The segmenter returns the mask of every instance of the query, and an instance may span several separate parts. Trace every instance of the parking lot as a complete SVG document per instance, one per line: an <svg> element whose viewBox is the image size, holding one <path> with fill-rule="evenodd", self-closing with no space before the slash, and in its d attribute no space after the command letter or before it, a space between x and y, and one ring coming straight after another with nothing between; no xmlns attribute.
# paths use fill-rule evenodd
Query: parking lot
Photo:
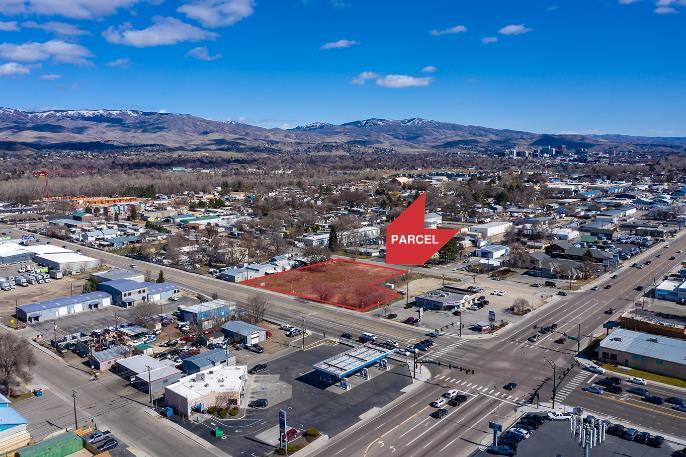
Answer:
<svg viewBox="0 0 686 457"><path fill-rule="evenodd" d="M516 451L516 456L527 457L536 457L544 455L553 456L574 456L583 454L583 450L577 442L571 437L569 421L546 421L526 439L520 442ZM644 457L668 457L675 451L682 448L666 441L660 449L636 442L626 440L606 433L606 440L602 443L593 447L591 454L595 457L610 457L621 456ZM471 455L476 456L482 456L491 455L483 448Z"/></svg>
<svg viewBox="0 0 686 457"><path fill-rule="evenodd" d="M474 283L472 276L459 282L453 282L446 279L444 284L462 288L473 286L484 290L476 294L483 297L489 304L478 310L465 309L462 314L463 334L475 334L479 333L469 328L478 322L489 322L489 311L494 311L496 322L504 321L514 323L523 317L513 314L509 309L516 298L523 298L536 309L550 302L558 300L561 296L556 294L561 291L566 294L564 290L544 285L545 279L515 274L505 279L498 281L480 274ZM460 317L450 311L424 310L421 325L427 328L439 328L451 326L446 330L457 333ZM407 299L401 299L392 304L387 313L397 315L396 320L401 322L410 317L417 318L417 307L405 308ZM411 283L409 303L413 304L415 296L426 291L426 287L419 290L414 290ZM439 288L442 284L442 280L434 280L435 288ZM539 287L531 286L536 283Z"/></svg>
<svg viewBox="0 0 686 457"><path fill-rule="evenodd" d="M267 370L258 376L278 376L280 381L289 384L292 389L292 397L276 405L271 405L264 409L249 409L243 419L226 421L222 424L227 440L214 439L209 432L219 421L211 418L201 424L186 423L175 417L181 424L233 455L260 455L273 448L255 441L255 437L278 424L278 411L282 408L287 411L289 427L302 430L313 426L323 433L332 436L341 432L359 420L359 416L375 407L382 407L397 397L402 389L412 382L407 365L394 363L389 371L376 376L347 392L336 393L322 384L317 373L312 369L312 365L331 356L345 351L348 347L323 345L304 352L298 351L269 362Z"/></svg>

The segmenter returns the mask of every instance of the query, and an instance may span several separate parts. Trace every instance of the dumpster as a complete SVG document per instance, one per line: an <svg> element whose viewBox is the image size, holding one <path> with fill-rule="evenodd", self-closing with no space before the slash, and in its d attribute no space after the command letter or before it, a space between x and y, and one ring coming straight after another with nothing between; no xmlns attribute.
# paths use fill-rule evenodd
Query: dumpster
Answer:
<svg viewBox="0 0 686 457"><path fill-rule="evenodd" d="M41 389L35 389L34 391L34 395L39 398L43 396L43 390Z"/></svg>

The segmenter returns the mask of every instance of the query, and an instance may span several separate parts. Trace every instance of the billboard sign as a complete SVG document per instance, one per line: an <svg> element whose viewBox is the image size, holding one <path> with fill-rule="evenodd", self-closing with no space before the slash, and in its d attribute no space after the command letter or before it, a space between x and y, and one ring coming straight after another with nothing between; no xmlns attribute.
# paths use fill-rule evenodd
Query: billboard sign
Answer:
<svg viewBox="0 0 686 457"><path fill-rule="evenodd" d="M496 320L496 316L495 311L491 311L493 310L489 311L489 322L494 322Z"/></svg>
<svg viewBox="0 0 686 457"><path fill-rule="evenodd" d="M279 411L279 424L280 436L284 437L286 433L287 423L287 414L285 410L281 409Z"/></svg>

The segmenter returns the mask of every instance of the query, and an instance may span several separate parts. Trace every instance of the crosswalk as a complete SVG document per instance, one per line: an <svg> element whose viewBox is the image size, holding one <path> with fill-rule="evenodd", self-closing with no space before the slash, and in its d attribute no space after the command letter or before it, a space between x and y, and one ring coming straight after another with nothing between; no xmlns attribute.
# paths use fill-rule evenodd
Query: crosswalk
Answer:
<svg viewBox="0 0 686 457"><path fill-rule="evenodd" d="M452 385L459 390L469 393L476 394L476 393L498 399L503 401L510 402L514 404L519 402L519 397L513 395L509 393L500 391L490 386L485 386L481 385L457 378L454 378L448 375L436 375L433 379L442 383Z"/></svg>
<svg viewBox="0 0 686 457"><path fill-rule="evenodd" d="M580 371L566 384L562 387L558 389L556 393L556 397L559 401L563 401L569 394L575 390L591 376L591 373L584 371Z"/></svg>
<svg viewBox="0 0 686 457"><path fill-rule="evenodd" d="M469 341L465 339L461 339L444 347L434 350L430 351L430 352L419 357L419 361L423 361L435 359L439 359L443 356L448 354L462 345Z"/></svg>

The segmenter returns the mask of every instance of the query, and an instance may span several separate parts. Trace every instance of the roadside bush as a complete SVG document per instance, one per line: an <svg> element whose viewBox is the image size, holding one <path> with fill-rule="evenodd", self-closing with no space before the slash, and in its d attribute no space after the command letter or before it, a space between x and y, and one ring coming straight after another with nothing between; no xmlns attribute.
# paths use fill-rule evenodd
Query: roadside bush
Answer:
<svg viewBox="0 0 686 457"><path fill-rule="evenodd" d="M320 436L322 434L315 428L313 427L309 427L311 428L306 429L302 436L304 436L308 438L316 438Z"/></svg>
<svg viewBox="0 0 686 457"><path fill-rule="evenodd" d="M225 419L228 414L228 410L226 409L221 409L219 412L219 416L223 419Z"/></svg>
<svg viewBox="0 0 686 457"><path fill-rule="evenodd" d="M288 454L289 455L291 455L304 447L296 444L290 444L287 446ZM278 448L275 453L277 455L286 455L286 449L282 448Z"/></svg>
<svg viewBox="0 0 686 457"><path fill-rule="evenodd" d="M217 408L214 406L212 406L208 408L207 411L208 414L212 414L213 415L217 413Z"/></svg>
<svg viewBox="0 0 686 457"><path fill-rule="evenodd" d="M233 416L237 416L239 412L239 408L235 407L233 407L229 412L230 415Z"/></svg>

